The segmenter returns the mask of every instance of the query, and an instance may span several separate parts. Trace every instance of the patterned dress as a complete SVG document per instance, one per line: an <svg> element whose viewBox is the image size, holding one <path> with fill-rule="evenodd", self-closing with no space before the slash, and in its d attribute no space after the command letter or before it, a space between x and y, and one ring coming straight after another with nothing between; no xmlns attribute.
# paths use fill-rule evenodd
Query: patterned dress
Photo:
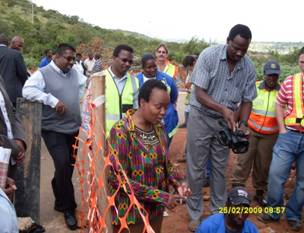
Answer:
<svg viewBox="0 0 304 233"><path fill-rule="evenodd" d="M119 188L115 198L116 212L113 208L113 220L116 225L118 222L118 216L121 217L125 216L127 211L130 206L130 199L127 194L131 193L131 189L121 186L127 182L122 178L122 182L118 182L117 175L122 176L123 171L129 179L129 183L133 190L136 198L149 214L150 218L157 216L162 215L165 204L169 201L168 184L172 184L176 189L178 184L172 174L173 171L172 166L168 159L168 151L166 146L167 140L166 134L162 125L154 125L153 130L149 132L142 131L135 126L132 117L134 110L129 110L123 118L113 126L110 132L109 139L109 152L111 161L113 166L109 179L109 187L111 196ZM141 218L136 207L133 204L127 216L127 224L133 223L134 224ZM117 162L119 159L120 165Z"/></svg>

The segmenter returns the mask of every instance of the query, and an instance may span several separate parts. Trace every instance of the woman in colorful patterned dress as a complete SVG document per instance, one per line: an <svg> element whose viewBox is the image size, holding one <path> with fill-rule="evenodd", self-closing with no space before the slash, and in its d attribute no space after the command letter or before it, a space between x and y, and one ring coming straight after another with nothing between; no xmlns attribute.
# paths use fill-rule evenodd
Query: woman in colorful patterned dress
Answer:
<svg viewBox="0 0 304 233"><path fill-rule="evenodd" d="M109 152L111 161L113 165L112 173L110 177L110 193L113 194L119 187L119 190L115 197L115 204L117 209L113 211L114 225L114 232L118 232L120 228L125 226L118 220L125 216L130 232L143 232L145 226L138 209L132 200L133 194L148 214L150 223L155 232L160 232L164 208L166 207L170 209L175 208L177 200L184 198L187 192L187 188L178 184L172 174L172 167L168 159L167 138L163 125L161 123L162 119L165 115L170 99L166 85L160 81L156 80L149 80L143 84L139 92L138 100L139 104L139 110L129 110L123 118L113 126L110 132L109 139ZM170 184L180 194L174 194L168 193ZM121 232L128 232L126 230Z"/></svg>

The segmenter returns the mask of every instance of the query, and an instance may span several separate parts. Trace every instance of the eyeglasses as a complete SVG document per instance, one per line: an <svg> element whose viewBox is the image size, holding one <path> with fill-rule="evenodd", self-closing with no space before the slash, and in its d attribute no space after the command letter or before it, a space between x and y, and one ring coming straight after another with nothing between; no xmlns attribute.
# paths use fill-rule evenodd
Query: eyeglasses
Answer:
<svg viewBox="0 0 304 233"><path fill-rule="evenodd" d="M75 61L76 59L76 57L72 56L67 57L63 56L63 59L64 57L67 61L72 62L70 61Z"/></svg>
<svg viewBox="0 0 304 233"><path fill-rule="evenodd" d="M121 59L123 58L117 57L124 63L129 63L131 66L133 64L133 60L130 60L126 58Z"/></svg>

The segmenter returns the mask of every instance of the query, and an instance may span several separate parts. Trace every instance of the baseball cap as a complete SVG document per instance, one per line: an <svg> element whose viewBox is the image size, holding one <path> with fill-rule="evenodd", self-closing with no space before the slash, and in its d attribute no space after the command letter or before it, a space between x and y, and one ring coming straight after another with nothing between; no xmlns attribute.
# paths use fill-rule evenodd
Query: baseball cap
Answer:
<svg viewBox="0 0 304 233"><path fill-rule="evenodd" d="M250 200L248 192L243 188L245 187L240 186L238 187L233 187L229 193L228 194L228 201L233 205L247 205L249 206L251 201Z"/></svg>
<svg viewBox="0 0 304 233"><path fill-rule="evenodd" d="M274 60L270 60L266 62L264 66L264 75L269 75L273 74L280 75L280 66L278 62Z"/></svg>

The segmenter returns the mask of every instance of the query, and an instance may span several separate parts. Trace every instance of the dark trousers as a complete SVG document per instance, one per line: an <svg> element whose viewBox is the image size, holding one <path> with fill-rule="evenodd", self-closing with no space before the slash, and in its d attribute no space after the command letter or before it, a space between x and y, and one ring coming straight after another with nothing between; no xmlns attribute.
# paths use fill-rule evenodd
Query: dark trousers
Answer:
<svg viewBox="0 0 304 233"><path fill-rule="evenodd" d="M55 198L55 209L63 212L69 210L74 211L77 205L76 204L74 196L74 190L72 182L72 177L74 168L75 160L73 155L78 153L73 153L73 147L72 147L76 140L75 138L78 134L78 132L71 134L66 134L50 131L43 130L42 135L48 150L53 159L55 170L54 176L52 180L52 185L53 191Z"/></svg>
<svg viewBox="0 0 304 233"><path fill-rule="evenodd" d="M277 138L277 134L267 135L260 134L255 132L256 131L250 130L249 148L246 153L238 155L238 158L233 171L231 180L233 184L245 185L248 178L252 169L252 180L253 186L255 190L262 194L267 192L268 179L268 175L270 166L272 159L273 148L276 142Z"/></svg>
<svg viewBox="0 0 304 233"><path fill-rule="evenodd" d="M185 119L185 124L187 128L187 125L189 117L189 112L184 111L186 112L184 113Z"/></svg>

